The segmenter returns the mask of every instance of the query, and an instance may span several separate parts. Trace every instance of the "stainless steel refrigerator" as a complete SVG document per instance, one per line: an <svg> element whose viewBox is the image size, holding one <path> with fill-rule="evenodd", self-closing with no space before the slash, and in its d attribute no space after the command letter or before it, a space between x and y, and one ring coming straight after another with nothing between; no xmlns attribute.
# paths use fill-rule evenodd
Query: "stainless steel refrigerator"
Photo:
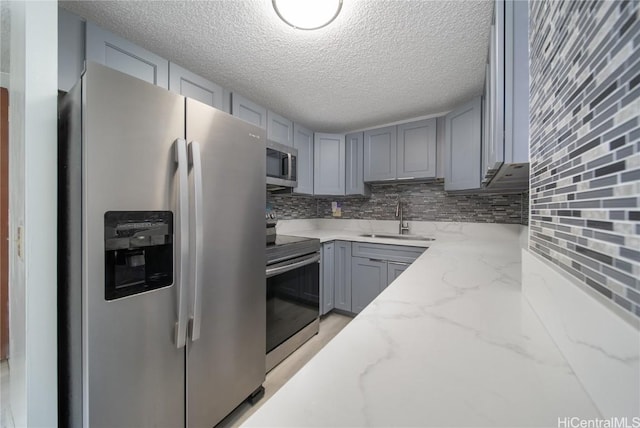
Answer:
<svg viewBox="0 0 640 428"><path fill-rule="evenodd" d="M261 389L265 376L265 261L264 238L265 173L265 131L211 107L91 62L79 83L61 100L59 151L59 321L60 425L102 427L212 427L244 400Z"/></svg>

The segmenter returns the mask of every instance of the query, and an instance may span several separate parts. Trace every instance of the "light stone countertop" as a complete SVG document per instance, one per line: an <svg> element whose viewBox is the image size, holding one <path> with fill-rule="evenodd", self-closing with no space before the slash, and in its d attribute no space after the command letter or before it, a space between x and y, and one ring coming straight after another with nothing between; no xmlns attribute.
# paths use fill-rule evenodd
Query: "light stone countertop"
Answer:
<svg viewBox="0 0 640 428"><path fill-rule="evenodd" d="M557 427L559 417L598 418L600 414L529 305L522 296L520 288L521 227L509 225L483 225L463 223L414 223L412 233L435 237L429 248L416 261L248 420L244 426L315 426L319 427L356 426ZM385 232L396 222L369 224L329 220L313 222L310 229L300 230L301 224L283 226L279 233L320 238L325 241L353 237L369 227ZM379 242L406 245L405 241Z"/></svg>

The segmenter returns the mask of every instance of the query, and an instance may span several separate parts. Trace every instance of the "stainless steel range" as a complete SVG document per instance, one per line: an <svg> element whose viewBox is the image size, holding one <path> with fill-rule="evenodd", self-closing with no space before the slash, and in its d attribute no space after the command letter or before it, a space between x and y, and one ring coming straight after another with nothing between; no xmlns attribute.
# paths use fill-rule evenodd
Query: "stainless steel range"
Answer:
<svg viewBox="0 0 640 428"><path fill-rule="evenodd" d="M266 353L266 370L269 371L314 335L318 333L319 325L319 277L320 241L316 239L282 235L276 235L275 241L266 245L267 308L266 313L267 324Z"/></svg>

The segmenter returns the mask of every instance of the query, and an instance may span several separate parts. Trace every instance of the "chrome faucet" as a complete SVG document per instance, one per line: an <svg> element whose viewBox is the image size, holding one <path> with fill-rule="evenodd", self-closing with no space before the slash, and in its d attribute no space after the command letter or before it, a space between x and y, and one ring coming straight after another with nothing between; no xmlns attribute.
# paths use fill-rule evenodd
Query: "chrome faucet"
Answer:
<svg viewBox="0 0 640 428"><path fill-rule="evenodd" d="M399 232L398 232L401 236L405 231L409 233L409 226L408 222L403 221L403 209L401 200L398 198L396 209L396 218L400 217L399 218Z"/></svg>

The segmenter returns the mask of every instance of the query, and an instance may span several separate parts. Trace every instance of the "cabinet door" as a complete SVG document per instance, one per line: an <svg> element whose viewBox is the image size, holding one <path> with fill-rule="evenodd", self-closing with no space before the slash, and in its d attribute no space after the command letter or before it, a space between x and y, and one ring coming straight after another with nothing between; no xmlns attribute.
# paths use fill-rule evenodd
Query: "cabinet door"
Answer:
<svg viewBox="0 0 640 428"><path fill-rule="evenodd" d="M509 0L505 3L505 32L503 37L505 44L505 76L504 89L505 103L504 107L505 115L504 161L508 163L529 163L529 69L528 54L528 2Z"/></svg>
<svg viewBox="0 0 640 428"><path fill-rule="evenodd" d="M168 89L168 64L167 60L108 31L90 22L86 22L86 60L96 62L164 88Z"/></svg>
<svg viewBox="0 0 640 428"><path fill-rule="evenodd" d="M297 160L297 183L299 185L292 190L296 193L307 194L313 195L314 191L314 156L313 133L309 130L295 122L294 127L294 148L296 148L298 153Z"/></svg>
<svg viewBox="0 0 640 428"><path fill-rule="evenodd" d="M351 242L343 241L335 241L335 255L334 264L335 268L334 291L334 304L335 308L351 312L352 310L351 291Z"/></svg>
<svg viewBox="0 0 640 428"><path fill-rule="evenodd" d="M174 63L169 63L169 90L173 91L182 95L196 100L219 109L223 109L223 89L218 85L193 73L190 71Z"/></svg>
<svg viewBox="0 0 640 428"><path fill-rule="evenodd" d="M85 23L81 18L59 7L58 12L58 89L66 92L70 90L80 78L82 72L84 68L85 52L85 33L86 35Z"/></svg>
<svg viewBox="0 0 640 428"><path fill-rule="evenodd" d="M393 262L388 262L388 272L387 283L385 287L392 283L397 277L409 267L409 264Z"/></svg>
<svg viewBox="0 0 640 428"><path fill-rule="evenodd" d="M345 142L344 135L316 133L314 136L314 194L323 195L345 195Z"/></svg>
<svg viewBox="0 0 640 428"><path fill-rule="evenodd" d="M397 126L397 179L436 178L436 118L404 124Z"/></svg>
<svg viewBox="0 0 640 428"><path fill-rule="evenodd" d="M267 112L267 138L272 141L292 147L293 147L293 122L269 110Z"/></svg>
<svg viewBox="0 0 640 428"><path fill-rule="evenodd" d="M266 130L267 116L267 109L247 99L236 93L232 93L231 97L232 97L231 109L232 115L262 128Z"/></svg>
<svg viewBox="0 0 640 428"><path fill-rule="evenodd" d="M345 195L358 195L369 196L370 192L368 187L364 182L364 133L347 134L345 138L346 152L346 174Z"/></svg>
<svg viewBox="0 0 640 428"><path fill-rule="evenodd" d="M505 2L502 0L497 0L494 4L494 24L491 30L491 37L489 55L491 74L490 92L491 107L490 118L491 134L489 160L489 167L493 169L498 169L504 161L504 114L505 110L504 99L505 59L504 55L505 51L504 37L505 27Z"/></svg>
<svg viewBox="0 0 640 428"><path fill-rule="evenodd" d="M356 257L352 257L352 312L357 313L361 312L367 305L373 301L386 286L387 282L387 262L385 261Z"/></svg>
<svg viewBox="0 0 640 428"><path fill-rule="evenodd" d="M482 177L482 183L485 184L491 179L495 172L493 158L492 160L493 152L491 130L491 69L489 64L486 64L485 69L485 83L483 99L482 126L483 126L482 135L482 165L481 169ZM492 32L494 31L492 26Z"/></svg>
<svg viewBox="0 0 640 428"><path fill-rule="evenodd" d="M374 181L395 180L396 176L397 138L395 126L366 131L364 134L364 182Z"/></svg>
<svg viewBox="0 0 640 428"><path fill-rule="evenodd" d="M446 117L445 160L445 190L457 190L476 189L480 187L481 163L481 98L478 97L449 113Z"/></svg>
<svg viewBox="0 0 640 428"><path fill-rule="evenodd" d="M334 242L324 243L322 249L322 284L321 282L322 306L320 309L320 314L323 315L334 309L334 289L335 269Z"/></svg>

